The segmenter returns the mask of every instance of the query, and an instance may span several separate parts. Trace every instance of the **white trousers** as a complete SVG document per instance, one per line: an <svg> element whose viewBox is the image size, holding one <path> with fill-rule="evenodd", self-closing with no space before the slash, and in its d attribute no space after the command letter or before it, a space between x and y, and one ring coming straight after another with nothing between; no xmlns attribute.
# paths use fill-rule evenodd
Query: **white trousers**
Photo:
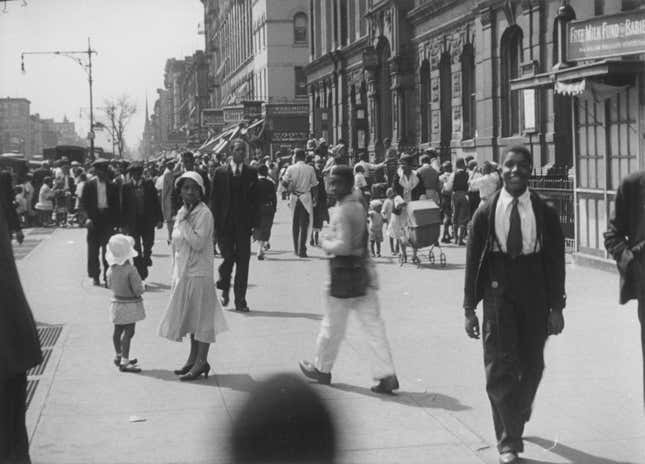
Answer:
<svg viewBox="0 0 645 464"><path fill-rule="evenodd" d="M337 357L341 343L346 333L347 323L350 310L354 310L367 339L371 369L373 378L377 380L395 374L391 351L386 334L384 321L381 316L377 291L369 287L367 294L361 297L342 299L329 296L328 292L325 292L325 311L317 341L315 365L318 370L325 373L330 372Z"/></svg>

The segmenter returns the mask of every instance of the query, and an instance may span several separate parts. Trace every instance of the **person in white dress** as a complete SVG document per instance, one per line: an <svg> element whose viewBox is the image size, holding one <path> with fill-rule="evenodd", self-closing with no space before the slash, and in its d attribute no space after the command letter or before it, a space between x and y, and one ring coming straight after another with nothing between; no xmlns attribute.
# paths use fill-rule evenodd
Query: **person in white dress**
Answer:
<svg viewBox="0 0 645 464"><path fill-rule="evenodd" d="M187 171L175 181L182 199L183 205L178 212L172 234L172 249L173 263L170 300L159 328L159 335L174 341L181 341L186 335L190 335L191 344L188 359L183 367L175 371L175 375L181 375L180 380L195 380L203 374L207 378L210 368L207 358L210 344L215 342L216 334L227 330L227 326L214 284L213 247L214 222L211 210L202 202L205 193L204 180L196 171Z"/></svg>

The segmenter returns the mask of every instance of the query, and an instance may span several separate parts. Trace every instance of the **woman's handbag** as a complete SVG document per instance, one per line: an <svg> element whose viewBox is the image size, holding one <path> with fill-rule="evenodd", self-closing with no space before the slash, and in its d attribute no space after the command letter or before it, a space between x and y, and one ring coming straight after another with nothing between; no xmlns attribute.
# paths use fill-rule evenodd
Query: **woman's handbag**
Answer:
<svg viewBox="0 0 645 464"><path fill-rule="evenodd" d="M370 279L368 271L366 258L367 254L367 230L365 230L363 245L364 252L362 256L336 256L330 259L330 296L337 298L351 298L363 296L367 294L367 288L370 283Z"/></svg>
<svg viewBox="0 0 645 464"><path fill-rule="evenodd" d="M363 296L367 293L367 288L369 283L369 279L364 256L336 256L330 259L330 274L331 278L330 287L330 296L337 298L351 298Z"/></svg>

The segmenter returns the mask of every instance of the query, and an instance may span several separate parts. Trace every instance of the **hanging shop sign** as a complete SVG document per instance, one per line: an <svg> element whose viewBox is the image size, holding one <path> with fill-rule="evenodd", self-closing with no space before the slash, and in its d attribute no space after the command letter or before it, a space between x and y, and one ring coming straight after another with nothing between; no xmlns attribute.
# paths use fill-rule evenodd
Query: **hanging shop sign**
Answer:
<svg viewBox="0 0 645 464"><path fill-rule="evenodd" d="M567 61L577 61L633 54L645 53L645 10L639 9L612 15L596 17L584 20L570 22L567 26Z"/></svg>
<svg viewBox="0 0 645 464"><path fill-rule="evenodd" d="M224 114L223 110L213 109L203 109L202 112L202 127L212 128L222 126L225 124L224 118Z"/></svg>

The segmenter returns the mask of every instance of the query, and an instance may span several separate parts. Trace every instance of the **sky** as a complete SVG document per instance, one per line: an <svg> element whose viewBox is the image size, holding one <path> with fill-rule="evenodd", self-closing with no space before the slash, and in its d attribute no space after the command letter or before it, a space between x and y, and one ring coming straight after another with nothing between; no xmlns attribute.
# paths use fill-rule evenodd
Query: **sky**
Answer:
<svg viewBox="0 0 645 464"><path fill-rule="evenodd" d="M203 5L200 0L26 0L27 5L22 7L22 0L8 2L4 13L4 2L0 0L0 97L21 97L31 100L31 114L39 113L42 118L54 118L61 121L64 116L76 123L79 135L86 136L89 130L89 91L86 74L79 64L64 56L25 55L25 73L21 73L20 60L21 53L26 51L87 50L88 38L98 54L93 56L94 100L95 120L104 120L103 106L105 99L127 94L135 101L138 109L126 133L126 143L133 150L139 142L144 127L146 94L151 115L158 88L163 88L164 66L168 58L182 58L204 48L204 36L198 34L198 24L203 22ZM97 134L97 144L111 151L106 135Z"/></svg>

